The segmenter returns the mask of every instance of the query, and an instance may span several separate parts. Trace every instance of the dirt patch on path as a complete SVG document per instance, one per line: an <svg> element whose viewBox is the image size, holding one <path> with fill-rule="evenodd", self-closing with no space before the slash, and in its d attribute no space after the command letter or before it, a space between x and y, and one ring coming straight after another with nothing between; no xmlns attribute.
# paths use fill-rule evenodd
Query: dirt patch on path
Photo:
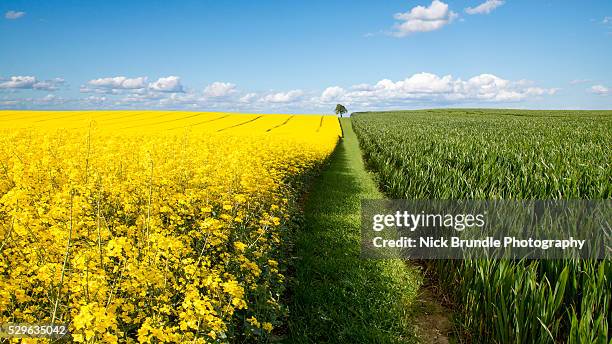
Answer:
<svg viewBox="0 0 612 344"><path fill-rule="evenodd" d="M442 293L437 286L435 281L428 275L424 266L418 266L424 271L425 279L418 293L419 293L414 306L414 320L415 331L421 343L426 344L445 344L456 343L455 336L455 331L452 320L452 311L450 307L450 302Z"/></svg>

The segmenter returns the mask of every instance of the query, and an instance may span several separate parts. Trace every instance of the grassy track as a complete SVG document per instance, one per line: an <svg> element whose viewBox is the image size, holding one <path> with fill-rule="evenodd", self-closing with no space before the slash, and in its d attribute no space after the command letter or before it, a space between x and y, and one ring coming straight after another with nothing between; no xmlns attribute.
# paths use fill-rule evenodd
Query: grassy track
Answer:
<svg viewBox="0 0 612 344"><path fill-rule="evenodd" d="M296 236L296 280L293 286L293 297L289 327L288 343L408 343L416 341L409 321L410 305L415 298L421 281L421 275L417 270L409 268L401 261L368 260L360 258L360 199L383 198L376 185L364 168L357 139L352 129L350 119L342 119L344 138L331 158L330 164L315 183L305 206L305 227Z"/></svg>

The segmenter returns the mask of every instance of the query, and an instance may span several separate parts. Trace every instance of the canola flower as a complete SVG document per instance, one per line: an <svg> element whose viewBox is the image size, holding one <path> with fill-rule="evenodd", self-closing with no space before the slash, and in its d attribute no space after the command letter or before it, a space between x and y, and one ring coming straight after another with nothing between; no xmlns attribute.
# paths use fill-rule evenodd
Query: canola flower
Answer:
<svg viewBox="0 0 612 344"><path fill-rule="evenodd" d="M0 112L0 322L41 323L68 323L74 342L102 342L177 342L218 343L265 340L277 325L281 324L286 312L281 300L286 280L285 276L288 223L303 185L301 177L314 171L333 150L340 134L337 118L329 116L239 115L211 113L106 111L102 112Z"/></svg>

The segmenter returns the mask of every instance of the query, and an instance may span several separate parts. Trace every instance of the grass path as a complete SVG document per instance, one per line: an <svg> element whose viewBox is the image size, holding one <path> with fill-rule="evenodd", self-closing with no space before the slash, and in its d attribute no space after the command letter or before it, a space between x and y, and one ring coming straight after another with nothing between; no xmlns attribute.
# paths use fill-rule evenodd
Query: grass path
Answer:
<svg viewBox="0 0 612 344"><path fill-rule="evenodd" d="M288 343L410 343L416 340L410 320L410 310L422 280L421 273L398 260L369 260L360 258L360 199L384 198L364 167L358 142L349 118L341 120L345 137L338 146L324 172L317 179L305 204L305 226L296 236L295 253L298 259L295 265L296 273L292 296Z"/></svg>

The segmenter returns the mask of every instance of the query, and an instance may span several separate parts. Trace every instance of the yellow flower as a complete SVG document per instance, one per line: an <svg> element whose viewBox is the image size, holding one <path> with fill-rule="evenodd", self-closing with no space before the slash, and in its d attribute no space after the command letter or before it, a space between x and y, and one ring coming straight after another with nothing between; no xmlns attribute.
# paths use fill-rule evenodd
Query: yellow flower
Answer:
<svg viewBox="0 0 612 344"><path fill-rule="evenodd" d="M248 317L247 322L249 322L252 326L260 328L260 324L257 319L253 316L249 318Z"/></svg>
<svg viewBox="0 0 612 344"><path fill-rule="evenodd" d="M235 244L233 244L236 250L242 252L246 249L247 245L239 241L235 242L233 243Z"/></svg>
<svg viewBox="0 0 612 344"><path fill-rule="evenodd" d="M262 325L262 327L265 331L270 332L272 331L273 327L273 325L269 322L264 322Z"/></svg>

